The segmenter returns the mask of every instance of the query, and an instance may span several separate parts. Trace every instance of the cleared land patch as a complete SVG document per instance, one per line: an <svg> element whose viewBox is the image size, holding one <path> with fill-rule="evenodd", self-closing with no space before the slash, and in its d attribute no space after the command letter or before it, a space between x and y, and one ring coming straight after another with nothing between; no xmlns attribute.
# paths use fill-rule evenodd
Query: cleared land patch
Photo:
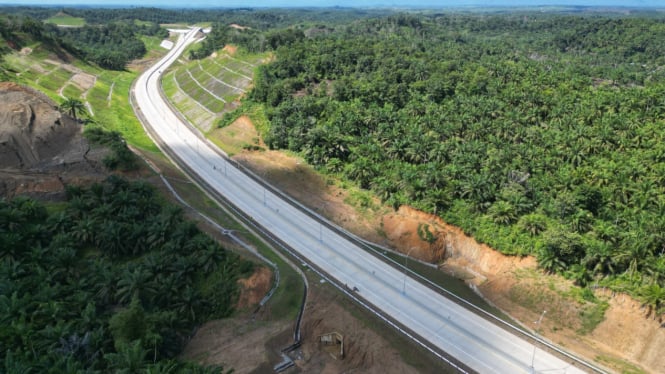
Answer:
<svg viewBox="0 0 665 374"><path fill-rule="evenodd" d="M83 27L86 23L84 19L79 17L74 17L69 15L65 13L59 12L59 13L45 20L44 22L54 24L59 26L72 27Z"/></svg>

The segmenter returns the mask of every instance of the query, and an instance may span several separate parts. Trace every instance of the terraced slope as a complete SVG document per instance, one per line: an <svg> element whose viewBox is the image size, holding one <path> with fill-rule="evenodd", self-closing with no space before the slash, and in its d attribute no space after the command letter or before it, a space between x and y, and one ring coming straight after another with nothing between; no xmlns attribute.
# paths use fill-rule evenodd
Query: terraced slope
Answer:
<svg viewBox="0 0 665 374"><path fill-rule="evenodd" d="M236 53L232 50L226 49L205 59L191 61L179 60L163 78L162 85L167 96L173 105L186 116L189 121L204 131L210 130L225 113L234 109L238 106L240 97L248 90L252 83L254 69L259 65L266 62L269 58L269 54L250 54Z"/></svg>

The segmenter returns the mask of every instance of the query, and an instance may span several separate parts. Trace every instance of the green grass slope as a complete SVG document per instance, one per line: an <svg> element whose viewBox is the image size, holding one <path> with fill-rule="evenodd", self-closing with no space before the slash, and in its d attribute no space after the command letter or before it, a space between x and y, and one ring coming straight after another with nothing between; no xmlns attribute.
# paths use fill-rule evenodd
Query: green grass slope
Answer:
<svg viewBox="0 0 665 374"><path fill-rule="evenodd" d="M181 60L163 77L163 84L164 90L174 106L179 110L194 124L206 132L217 124L224 114L234 110L238 105L238 101L251 87L254 69L268 58L268 54L231 53L227 51L220 51L212 56L202 60L188 61Z"/></svg>

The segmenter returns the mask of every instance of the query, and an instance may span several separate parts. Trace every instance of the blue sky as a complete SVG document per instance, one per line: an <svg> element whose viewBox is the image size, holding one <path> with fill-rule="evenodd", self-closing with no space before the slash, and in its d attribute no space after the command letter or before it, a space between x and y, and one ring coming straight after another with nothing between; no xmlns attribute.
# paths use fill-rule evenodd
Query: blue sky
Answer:
<svg viewBox="0 0 665 374"><path fill-rule="evenodd" d="M0 0L0 4L11 5L70 5L123 6L148 6L184 8L193 7L262 7L314 6L321 7L335 6L358 7L412 7L416 6L423 7L481 7L514 6L563 5L599 6L618 7L622 6L635 7L656 7L665 8L665 0L426 0L422 1L404 0L260 0L189 0L185 1L179 0L94 0Z"/></svg>

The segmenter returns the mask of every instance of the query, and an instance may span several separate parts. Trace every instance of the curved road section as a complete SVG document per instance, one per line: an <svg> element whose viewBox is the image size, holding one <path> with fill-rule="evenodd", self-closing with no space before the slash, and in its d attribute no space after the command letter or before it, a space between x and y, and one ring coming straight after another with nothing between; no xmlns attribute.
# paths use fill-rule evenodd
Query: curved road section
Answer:
<svg viewBox="0 0 665 374"><path fill-rule="evenodd" d="M373 256L280 198L237 169L204 141L173 112L160 94L160 74L175 61L186 47L195 40L196 28L181 36L172 50L165 57L139 77L134 87L135 101L149 126L162 142L162 146L168 147L180 161L243 212L313 264L347 287L388 316L418 335L422 340L454 357L473 370L482 373L580 373L584 371L570 363L560 359L465 309Z"/></svg>

